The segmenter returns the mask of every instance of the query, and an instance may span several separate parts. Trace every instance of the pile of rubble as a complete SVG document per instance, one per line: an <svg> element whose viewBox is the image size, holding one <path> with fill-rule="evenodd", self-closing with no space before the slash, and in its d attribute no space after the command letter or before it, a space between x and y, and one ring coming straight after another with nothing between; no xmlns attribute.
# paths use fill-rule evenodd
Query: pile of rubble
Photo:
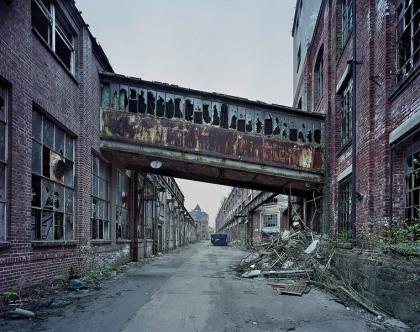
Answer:
<svg viewBox="0 0 420 332"><path fill-rule="evenodd" d="M238 270L243 278L263 277L276 278L278 282L273 282L269 285L279 289L282 294L287 294L302 295L307 289L308 283L312 280L320 280L330 266L332 255L322 250L321 237L309 231L304 230L291 233L287 230L277 237L272 238L271 242L258 245L250 254L241 261Z"/></svg>

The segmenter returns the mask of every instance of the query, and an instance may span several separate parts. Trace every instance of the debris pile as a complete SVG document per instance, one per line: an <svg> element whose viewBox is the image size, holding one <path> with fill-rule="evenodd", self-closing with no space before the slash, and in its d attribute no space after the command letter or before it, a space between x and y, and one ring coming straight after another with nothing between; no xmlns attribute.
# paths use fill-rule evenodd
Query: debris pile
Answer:
<svg viewBox="0 0 420 332"><path fill-rule="evenodd" d="M252 278L261 277L270 278L269 285L278 290L280 294L296 295L300 296L310 291L310 285L315 285L330 291L339 297L353 300L366 309L377 316L385 315L365 299L350 285L339 274L333 266L333 260L335 253L335 248L328 239L306 229L293 232L286 231L271 239L271 242L260 244L254 247L249 255L242 259L237 269L243 278Z"/></svg>

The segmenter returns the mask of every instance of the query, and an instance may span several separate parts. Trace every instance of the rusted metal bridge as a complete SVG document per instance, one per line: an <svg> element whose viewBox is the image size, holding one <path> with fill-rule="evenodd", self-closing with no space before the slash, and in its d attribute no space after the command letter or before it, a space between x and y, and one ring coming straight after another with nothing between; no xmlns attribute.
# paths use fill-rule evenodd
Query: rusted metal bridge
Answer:
<svg viewBox="0 0 420 332"><path fill-rule="evenodd" d="M126 168L194 180L282 193L288 193L291 189L294 195L307 195L313 190L320 190L323 182L324 160L323 152L324 140L324 115L304 112L293 108L271 104L215 93L211 93L109 73L101 73L101 149L111 158L117 158ZM160 161L161 167L157 169L151 167L151 161Z"/></svg>

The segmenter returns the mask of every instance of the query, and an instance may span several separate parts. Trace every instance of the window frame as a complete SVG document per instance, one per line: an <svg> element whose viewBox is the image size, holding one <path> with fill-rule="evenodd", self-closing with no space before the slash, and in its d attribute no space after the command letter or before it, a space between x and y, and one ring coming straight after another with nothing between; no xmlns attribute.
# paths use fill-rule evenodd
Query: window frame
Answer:
<svg viewBox="0 0 420 332"><path fill-rule="evenodd" d="M264 228L280 228L280 223L279 212L264 212L262 213L261 214L261 230ZM268 217L266 216L271 216L271 217L275 216L276 220L274 221L274 219L270 221L270 224L272 224L275 222L275 225L273 226L266 226L265 223L266 222L265 217Z"/></svg>
<svg viewBox="0 0 420 332"><path fill-rule="evenodd" d="M40 118L40 138L34 136L34 131L32 128L32 159L31 174L32 182L31 187L34 191L34 184L39 184L39 205L34 205L35 194L33 194L33 198L31 202L31 241L51 241L58 242L73 241L75 238L75 218L76 214L75 207L76 192L75 177L75 162L76 158L75 151L75 137L70 134L68 130L59 125L56 121L52 120L48 117L37 107L33 107L32 112L32 126L34 126L34 114L37 113ZM46 176L44 172L44 153L49 153L51 159L52 153L65 161L71 163L72 168L71 179L70 185L64 177L62 182L53 177L52 175ZM43 229L43 221L44 215L52 214L52 238L49 238L49 229L46 238ZM47 198L44 206L44 195L43 188L49 184L52 186L54 194L52 196L52 208L45 208L49 198ZM44 137L44 122L52 125L53 131L53 146L49 146ZM40 168L39 172L34 169L34 143L39 145L40 149ZM63 133L63 149L62 153L57 148L56 133L57 129ZM62 214L62 237L56 239L55 229L61 226L56 224L57 216ZM55 188L64 194L62 200L63 206L61 211L56 205L58 199L54 196L57 192ZM72 231L71 238L67 238L66 225L67 217L70 217L72 222ZM67 193L70 193L72 197L71 202L71 208L67 211L68 198ZM69 139L71 141L71 155L67 150L70 146L66 143ZM49 159L48 167L51 169L51 160ZM37 216L39 217L39 222L33 219Z"/></svg>
<svg viewBox="0 0 420 332"><path fill-rule="evenodd" d="M337 232L338 236L346 240L350 240L352 236L351 233L351 217L352 183L352 175L350 174L343 179L338 182L338 191L337 189L338 197L338 217Z"/></svg>
<svg viewBox="0 0 420 332"><path fill-rule="evenodd" d="M129 224L129 177L124 170L117 169L115 197L115 209L116 213L115 217L116 217L115 223L116 227L116 240L123 239L130 239ZM124 177L125 187L125 191L121 190L120 181ZM126 216L126 222L119 222L119 218L122 216ZM123 202L123 192L125 193L125 202ZM119 228L121 224L121 233ZM125 226L125 229L122 227Z"/></svg>
<svg viewBox="0 0 420 332"><path fill-rule="evenodd" d="M347 42L350 37L352 33L353 27L353 6L352 1L356 1L354 0L342 0L341 5L341 29L340 33L341 41L341 48L342 50L346 46Z"/></svg>
<svg viewBox="0 0 420 332"><path fill-rule="evenodd" d="M420 27L415 25L416 19L420 22L420 7L415 14L414 8L415 1L408 2L403 0L399 0L396 5L396 10L397 22L395 28L396 56L396 79L397 83L402 81L406 77L410 75L418 66L420 54ZM403 44L404 34L408 34L409 45L404 46ZM417 49L414 50L416 37L417 35ZM406 54L402 55L403 48Z"/></svg>
<svg viewBox="0 0 420 332"><path fill-rule="evenodd" d="M106 162L95 153L91 153L91 212L90 216L91 224L91 240L98 240L111 241L111 218L110 203L111 199L110 194L110 187L111 181L110 164ZM98 207L98 203L105 203L105 208L102 213L102 218L100 218L95 213L94 200L98 201L95 206ZM106 187L104 191L106 197L102 197L100 191L101 187L100 182L103 181ZM97 195L94 191L94 181L97 180ZM94 165L95 161L97 164L97 174L93 173L95 169ZM94 222L96 225L96 235L94 238ZM101 176L101 170L105 173ZM108 232L105 232L107 224ZM100 226L102 223L102 230L100 230ZM106 218L104 218L106 209Z"/></svg>
<svg viewBox="0 0 420 332"><path fill-rule="evenodd" d="M405 180L404 189L405 196L404 209L405 213L404 214L406 219L409 224L418 223L420 222L420 141L412 145L405 150L404 157L404 176ZM414 166L414 161L413 159L416 154L418 156L417 167ZM416 179L419 183L416 186ZM418 175L417 179L415 177L416 173ZM415 205L415 199L418 202ZM407 161L411 159L411 162Z"/></svg>
<svg viewBox="0 0 420 332"><path fill-rule="evenodd" d="M0 96L3 100L4 119L0 118L0 123L4 125L4 159L0 159L0 167L4 167L4 197L2 200L0 197L0 204L3 204L2 212L3 214L3 221L0 220L0 222L3 222L3 235L0 234L0 242L4 242L8 240L8 178L8 147L9 143L8 134L8 99L9 89L4 84L0 84Z"/></svg>
<svg viewBox="0 0 420 332"><path fill-rule="evenodd" d="M314 110L315 110L322 99L324 90L324 59L323 46L321 46L316 59L314 70Z"/></svg>
<svg viewBox="0 0 420 332"><path fill-rule="evenodd" d="M49 47L51 49L62 64L74 77L76 73L75 67L76 61L75 42L77 35L71 27L69 23L62 17L63 15L56 15L57 7L54 2L55 1L50 1L50 9L46 8L45 4L40 0L32 0L32 4L38 7L45 16L48 21L48 40L45 40L42 33L40 32L32 22L32 28L36 31L39 36ZM68 49L70 53L70 62L68 67L64 60L60 56L57 51L56 38L56 34L60 37L65 45ZM72 40L69 40L64 31L67 29L70 33L72 37Z"/></svg>
<svg viewBox="0 0 420 332"><path fill-rule="evenodd" d="M339 95L340 95L340 139L341 147L344 147L352 141L352 120L353 104L352 106L353 100L353 81L350 77L345 84L346 84L341 91Z"/></svg>

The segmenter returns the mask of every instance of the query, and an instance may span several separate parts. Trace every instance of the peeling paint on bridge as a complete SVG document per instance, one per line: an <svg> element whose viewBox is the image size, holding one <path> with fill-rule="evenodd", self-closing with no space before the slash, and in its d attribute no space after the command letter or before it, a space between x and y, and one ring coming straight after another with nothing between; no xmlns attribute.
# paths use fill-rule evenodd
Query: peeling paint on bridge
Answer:
<svg viewBox="0 0 420 332"><path fill-rule="evenodd" d="M204 181L280 192L290 188L300 193L321 189L323 179L323 117L282 106L250 101L246 99L182 88L171 85L105 73L101 75L102 89L101 135L102 141L102 149L113 158L118 158L128 167L153 172L149 165L151 160L159 159L164 163L159 173L174 176Z"/></svg>

